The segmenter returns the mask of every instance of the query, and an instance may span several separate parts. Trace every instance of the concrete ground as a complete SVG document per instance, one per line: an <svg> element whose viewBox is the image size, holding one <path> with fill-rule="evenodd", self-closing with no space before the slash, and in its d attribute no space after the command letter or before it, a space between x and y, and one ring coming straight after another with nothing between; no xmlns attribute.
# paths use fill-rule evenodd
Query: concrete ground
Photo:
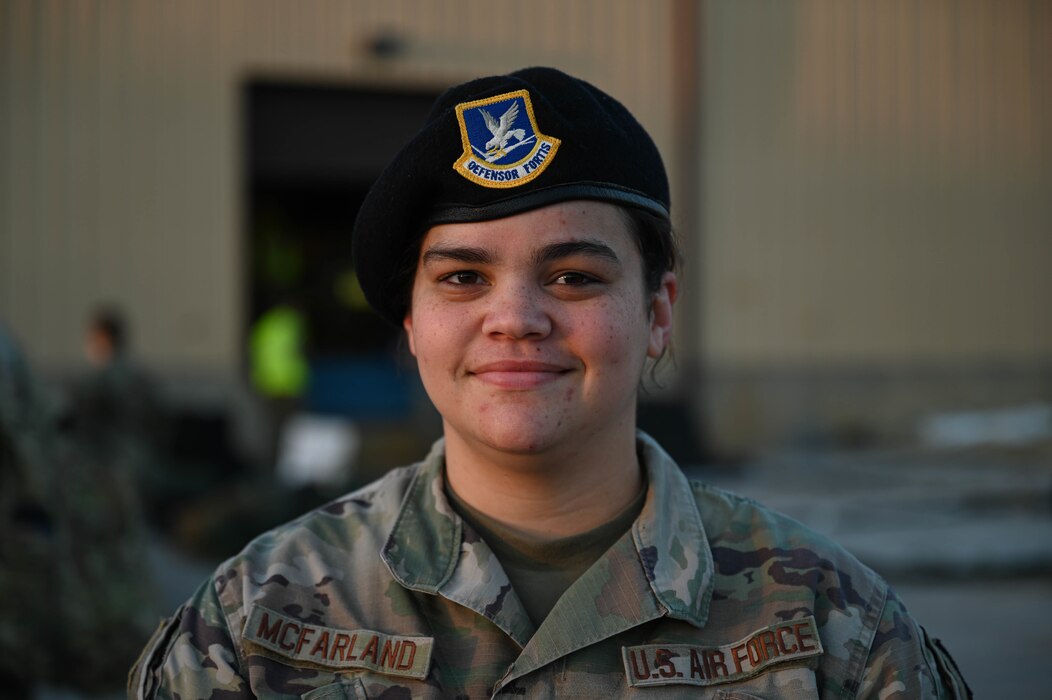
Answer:
<svg viewBox="0 0 1052 700"><path fill-rule="evenodd" d="M1046 579L1001 580L892 584L910 609L935 636L941 638L954 657L977 698L1010 698L1044 700L1052 697L1052 684L1047 669L1048 657L1052 647L1052 580Z"/></svg>
<svg viewBox="0 0 1052 700"><path fill-rule="evenodd" d="M866 563L886 577L918 620L951 651L977 698L1052 698L1052 678L1046 668L1052 649L1052 460L1047 449L1026 451L889 452L828 454L786 453L768 455L736 471L707 468L689 469L691 475L747 495L790 515L840 542Z"/></svg>
<svg viewBox="0 0 1052 700"><path fill-rule="evenodd" d="M795 518L841 543L866 563L889 579L991 577L1052 575L1052 450L926 452L914 450L893 452L797 453L784 452L768 455L738 469L698 468L686 470L695 477L744 494Z"/></svg>

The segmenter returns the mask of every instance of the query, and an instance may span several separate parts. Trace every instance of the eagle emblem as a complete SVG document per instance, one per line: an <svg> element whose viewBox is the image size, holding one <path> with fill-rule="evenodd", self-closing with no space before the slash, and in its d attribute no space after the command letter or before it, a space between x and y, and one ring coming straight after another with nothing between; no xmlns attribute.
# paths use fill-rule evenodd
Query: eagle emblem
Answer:
<svg viewBox="0 0 1052 700"><path fill-rule="evenodd" d="M495 159L506 154L505 147L510 139L515 138L520 145L524 142L526 133L524 129L511 129L519 112L518 102L513 102L497 122L486 110L480 107L479 111L487 127L493 135L492 139L485 144L488 161L491 155Z"/></svg>
<svg viewBox="0 0 1052 700"><path fill-rule="evenodd" d="M461 175L479 185L496 188L512 188L528 182L540 175L555 156L560 140L541 133L537 127L528 91L522 90L481 100L458 104L456 110L464 151L453 167Z"/></svg>

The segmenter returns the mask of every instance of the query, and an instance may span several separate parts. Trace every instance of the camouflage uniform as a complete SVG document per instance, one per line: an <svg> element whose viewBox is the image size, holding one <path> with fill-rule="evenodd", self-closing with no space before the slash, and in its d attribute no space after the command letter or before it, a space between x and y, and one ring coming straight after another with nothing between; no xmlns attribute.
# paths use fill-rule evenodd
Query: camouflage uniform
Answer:
<svg viewBox="0 0 1052 700"><path fill-rule="evenodd" d="M0 323L0 694L5 698L32 697L35 684L59 684L92 694L120 689L127 668L150 633L152 621L160 608L151 577L142 569L147 554L145 529L125 474L119 467L91 455L61 429L60 402L48 386L37 377L12 337Z"/></svg>
<svg viewBox="0 0 1052 700"><path fill-rule="evenodd" d="M57 585L53 557L55 537L54 516L50 504L56 483L55 468L51 446L54 441L53 426L58 407L55 397L36 379L14 338L0 321L0 687L7 698L31 697L33 685L50 672L57 627L51 619Z"/></svg>
<svg viewBox="0 0 1052 700"><path fill-rule="evenodd" d="M123 354L119 354L107 364L89 374L73 391L71 399L71 428L79 448L97 459L125 472L151 507L159 500L154 492L165 477L165 468L161 441L166 428L158 390L150 376Z"/></svg>
<svg viewBox="0 0 1052 700"><path fill-rule="evenodd" d="M421 465L396 470L374 484L262 536L228 562L155 635L129 680L131 697L198 698L281 697L326 698L478 698L503 695L532 697L885 698L953 697L967 692L951 661L912 618L880 578L834 544L750 500L688 480L655 442L640 434L639 445L650 483L644 509L631 529L565 593L539 628L534 628L490 548L450 508L443 491L443 447L440 441Z"/></svg>

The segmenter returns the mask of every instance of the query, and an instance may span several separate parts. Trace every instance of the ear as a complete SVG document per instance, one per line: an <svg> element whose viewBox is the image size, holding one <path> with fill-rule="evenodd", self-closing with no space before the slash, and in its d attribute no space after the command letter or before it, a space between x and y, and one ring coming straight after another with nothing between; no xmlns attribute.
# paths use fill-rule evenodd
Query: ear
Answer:
<svg viewBox="0 0 1052 700"><path fill-rule="evenodd" d="M671 337L673 322L673 307L678 295L678 285L676 276L674 272L669 271L664 274L659 288L652 296L650 306L650 334L647 352L648 358L659 359L667 347Z"/></svg>
<svg viewBox="0 0 1052 700"><path fill-rule="evenodd" d="M412 314L410 310L404 318L402 324L406 334L410 351L413 356L416 357L416 353L415 346L413 328Z"/></svg>

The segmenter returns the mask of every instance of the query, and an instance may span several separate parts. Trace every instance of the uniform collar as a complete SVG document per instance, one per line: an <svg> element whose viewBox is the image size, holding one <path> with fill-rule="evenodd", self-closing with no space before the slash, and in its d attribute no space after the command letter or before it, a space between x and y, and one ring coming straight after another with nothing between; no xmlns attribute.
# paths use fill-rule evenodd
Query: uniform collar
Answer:
<svg viewBox="0 0 1052 700"><path fill-rule="evenodd" d="M534 625L512 589L511 584L492 551L463 521L449 503L444 490L444 439L439 439L419 467L408 488L396 520L381 556L394 578L407 588L444 597L466 607L487 618L523 647L535 633Z"/></svg>
<svg viewBox="0 0 1052 700"><path fill-rule="evenodd" d="M549 629L558 623L560 610L585 588L597 584L596 575L622 580L623 586L602 585L607 592L619 590L653 593L651 599L617 611L618 629L601 630L605 636L665 614L700 627L705 624L712 595L713 560L691 487L677 465L652 438L641 432L637 435L637 448L648 478L648 493L643 509L629 532L568 590L539 630L548 639L560 636L563 630ZM406 588L441 596L468 607L492 621L521 646L526 647L536 631L487 543L474 536L448 502L444 490L444 440L438 440L419 467L408 488L396 520L381 555L392 575Z"/></svg>
<svg viewBox="0 0 1052 700"><path fill-rule="evenodd" d="M444 460L444 438L435 442L426 458L419 464L403 499L396 521L381 553L381 557L396 580L408 588L434 594L451 578L458 562L464 522L450 505L443 490Z"/></svg>
<svg viewBox="0 0 1052 700"><path fill-rule="evenodd" d="M702 628L706 622L713 589L714 566L711 551L691 485L673 459L648 435L639 431L637 435L637 447L649 481L649 492L642 512L631 530L643 568L654 594L672 616Z"/></svg>

